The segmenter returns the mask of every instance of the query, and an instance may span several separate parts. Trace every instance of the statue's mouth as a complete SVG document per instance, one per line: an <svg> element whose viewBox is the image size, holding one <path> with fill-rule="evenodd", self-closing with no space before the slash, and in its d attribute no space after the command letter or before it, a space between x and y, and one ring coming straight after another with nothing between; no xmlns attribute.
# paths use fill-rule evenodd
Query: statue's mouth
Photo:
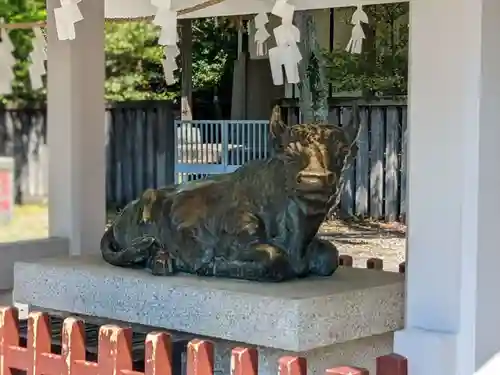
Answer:
<svg viewBox="0 0 500 375"><path fill-rule="evenodd" d="M324 172L301 172L297 177L297 183L300 189L309 190L319 190L324 191L331 190L334 185L336 181L336 177L334 173L328 171Z"/></svg>

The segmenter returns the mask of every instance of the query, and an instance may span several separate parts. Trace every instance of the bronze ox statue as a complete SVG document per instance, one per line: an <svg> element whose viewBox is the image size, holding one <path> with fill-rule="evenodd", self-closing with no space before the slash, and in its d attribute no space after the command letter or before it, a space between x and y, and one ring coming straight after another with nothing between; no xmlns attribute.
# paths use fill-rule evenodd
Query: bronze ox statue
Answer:
<svg viewBox="0 0 500 375"><path fill-rule="evenodd" d="M279 117L279 108L274 108L270 123L270 135L275 151L270 159L250 161L232 173L213 176L209 178L147 191L138 199L128 204L104 233L100 246L104 260L114 266L149 269L154 275L164 276L181 273L262 281L281 281L313 275L320 276L331 276L338 267L338 249L329 242L316 237L319 228L339 194L342 172L356 151L357 126L351 124L342 128L332 125L306 124L286 126Z"/></svg>

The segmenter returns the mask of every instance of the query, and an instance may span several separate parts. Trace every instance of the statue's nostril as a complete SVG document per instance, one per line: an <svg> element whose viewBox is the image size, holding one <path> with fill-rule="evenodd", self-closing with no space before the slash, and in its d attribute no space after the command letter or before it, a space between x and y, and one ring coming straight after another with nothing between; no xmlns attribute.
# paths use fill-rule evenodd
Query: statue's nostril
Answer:
<svg viewBox="0 0 500 375"><path fill-rule="evenodd" d="M330 183L335 183L337 179L337 175L335 173L331 172L329 172L329 177Z"/></svg>

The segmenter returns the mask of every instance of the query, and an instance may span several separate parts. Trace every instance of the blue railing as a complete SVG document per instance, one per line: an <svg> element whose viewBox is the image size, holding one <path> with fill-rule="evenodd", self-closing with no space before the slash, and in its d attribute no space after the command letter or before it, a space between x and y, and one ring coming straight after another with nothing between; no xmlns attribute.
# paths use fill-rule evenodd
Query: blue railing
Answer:
<svg viewBox="0 0 500 375"><path fill-rule="evenodd" d="M232 172L248 161L256 159L264 159L269 156L268 137L268 121L238 121L225 120L221 121L176 121L176 140L175 144L176 154L175 174L177 183L202 178L211 175Z"/></svg>

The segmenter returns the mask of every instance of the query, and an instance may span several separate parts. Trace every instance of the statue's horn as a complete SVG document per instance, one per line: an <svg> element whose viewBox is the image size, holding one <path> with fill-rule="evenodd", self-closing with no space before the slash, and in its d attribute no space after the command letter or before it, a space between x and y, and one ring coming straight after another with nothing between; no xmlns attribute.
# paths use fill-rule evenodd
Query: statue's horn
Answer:
<svg viewBox="0 0 500 375"><path fill-rule="evenodd" d="M358 101L354 101L352 108L352 115L348 124L344 128L347 137L351 145L355 144L359 136L360 131L361 127L361 119L359 106L357 102Z"/></svg>
<svg viewBox="0 0 500 375"><path fill-rule="evenodd" d="M278 137L282 133L285 128L285 124L282 120L281 113L281 108L279 105L275 105L272 110L272 111L269 123L269 130L272 136L274 137Z"/></svg>

